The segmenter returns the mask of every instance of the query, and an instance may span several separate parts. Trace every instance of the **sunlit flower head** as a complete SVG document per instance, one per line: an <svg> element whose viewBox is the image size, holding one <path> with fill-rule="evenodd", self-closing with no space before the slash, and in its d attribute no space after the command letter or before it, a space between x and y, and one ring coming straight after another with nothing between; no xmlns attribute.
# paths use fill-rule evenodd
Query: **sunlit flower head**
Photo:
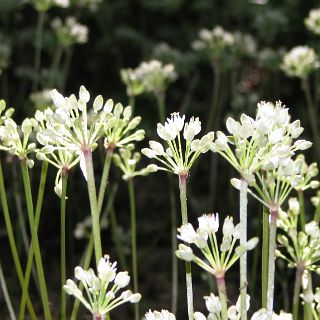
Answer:
<svg viewBox="0 0 320 320"><path fill-rule="evenodd" d="M157 160L161 165L161 169L180 175L181 174L188 175L189 172L192 166L201 153L206 153L212 145L214 137L214 132L210 132L202 137L201 139L195 139L195 136L199 134L201 130L201 123L198 118L191 118L189 122L185 122L185 116L182 116L178 113L173 113L170 118L168 118L164 125L159 123L157 126L157 132L159 136L165 143L165 145L155 141L150 141L149 144L150 148L146 148L142 149L142 153L149 158Z"/></svg>
<svg viewBox="0 0 320 320"><path fill-rule="evenodd" d="M94 315L104 316L105 315L115 308L126 302L135 303L139 302L141 298L140 293L133 293L129 290L119 292L124 288L128 286L130 281L130 277L127 272L117 272L116 263L111 263L108 256L104 256L99 262L97 268L97 273L95 273L93 269L85 270L78 266L75 269L75 278L83 284L87 298L86 298L73 280L68 279L64 289L69 295L73 295L77 299Z"/></svg>

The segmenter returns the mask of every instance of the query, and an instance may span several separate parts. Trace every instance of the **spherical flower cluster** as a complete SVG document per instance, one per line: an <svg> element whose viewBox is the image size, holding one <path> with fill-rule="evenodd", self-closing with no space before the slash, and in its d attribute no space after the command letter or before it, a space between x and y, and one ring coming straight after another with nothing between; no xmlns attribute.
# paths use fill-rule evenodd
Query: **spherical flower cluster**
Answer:
<svg viewBox="0 0 320 320"><path fill-rule="evenodd" d="M200 51L206 53L209 59L213 59L221 57L225 52L225 51L230 49L235 43L235 39L233 34L224 30L221 26L217 26L211 30L205 29L201 29L199 33L199 39L195 40L192 44L193 50Z"/></svg>
<svg viewBox="0 0 320 320"><path fill-rule="evenodd" d="M112 111L112 118L105 124L104 129L104 145L107 150L110 149L114 150L117 147L125 147L129 144L135 141L140 141L144 139L145 133L144 129L137 129L137 128L141 121L141 117L137 116L132 118L132 110L131 106L123 107L121 103L114 104Z"/></svg>
<svg viewBox="0 0 320 320"><path fill-rule="evenodd" d="M183 244L180 244L176 254L180 259L187 261L193 261L205 270L218 277L224 276L225 272L232 266L245 251L251 250L258 244L258 238L253 238L248 241L245 248L240 246L235 248L236 241L239 239L240 233L239 224L235 226L233 222L233 218L228 216L225 218L222 229L223 237L219 247L216 234L219 229L219 218L218 214L206 214L198 218L199 226L196 231L190 223L183 225L178 229L179 233L177 237L181 240L188 244L194 244L201 252L205 259L205 261L196 256L191 248Z"/></svg>
<svg viewBox="0 0 320 320"><path fill-rule="evenodd" d="M66 17L64 25L60 18L55 18L52 22L52 27L55 32L58 39L61 44L66 47L77 43L82 45L88 41L88 27L77 22L75 17Z"/></svg>
<svg viewBox="0 0 320 320"><path fill-rule="evenodd" d="M191 118L189 122L185 122L185 116L180 116L179 113L173 113L170 118L168 118L164 125L158 123L157 128L157 132L160 138L166 142L167 146L164 147L161 143L154 141L150 141L149 144L150 148L144 148L141 152L149 158L158 160L157 161L162 164L161 169L180 175L181 174L188 174L192 166L201 153L206 153L212 147L214 136L214 132L210 132L202 137L201 139L195 139L195 136L199 134L201 130L201 123L198 118Z"/></svg>
<svg viewBox="0 0 320 320"><path fill-rule="evenodd" d="M177 75L173 64L169 64L163 65L161 61L156 60L152 60L148 62L142 62L137 68L133 69L121 69L121 75L122 81L126 84L127 88L127 92L128 96L133 96L138 95L144 92L150 92L156 94L156 95L164 93L168 85L176 79Z"/></svg>
<svg viewBox="0 0 320 320"><path fill-rule="evenodd" d="M176 320L176 319L175 315L166 310L161 310L161 312L157 311L153 311L153 313L150 309L145 315L145 319L148 320Z"/></svg>
<svg viewBox="0 0 320 320"><path fill-rule="evenodd" d="M314 9L310 10L308 17L304 20L305 25L307 28L309 30L317 35L320 35L320 9L318 8L316 9Z"/></svg>
<svg viewBox="0 0 320 320"><path fill-rule="evenodd" d="M97 276L92 268L86 271L78 266L75 269L75 278L80 281L83 285L88 299L86 299L82 292L73 280L68 279L64 288L68 295L72 295L77 299L94 315L98 315L103 316L110 312L113 309L126 302L135 303L139 302L141 298L140 293L133 293L129 290L123 291L119 296L119 291L124 288L127 287L130 281L130 277L127 272L117 272L116 263L111 263L108 256L104 256L99 262L97 268Z"/></svg>
<svg viewBox="0 0 320 320"><path fill-rule="evenodd" d="M289 268L298 268L303 271L302 282L303 287L306 288L308 283L308 272L313 271L320 273L320 255L319 251L320 241L320 230L318 225L314 220L306 224L303 231L298 231L298 223L299 205L297 199L293 198L289 202L289 208L288 212L280 211L277 226L286 233L284 234L279 234L277 238L278 242L281 246L282 250L277 250L276 255L287 262Z"/></svg>
<svg viewBox="0 0 320 320"><path fill-rule="evenodd" d="M284 56L282 65L281 66L282 70L290 77L297 77L301 79L305 79L308 75L318 67L318 60L314 49L307 46L297 46L290 51Z"/></svg>
<svg viewBox="0 0 320 320"><path fill-rule="evenodd" d="M158 170L158 167L155 165L148 165L147 167L140 170L136 170L136 166L139 161L140 161L141 157L141 156L140 152L133 152L134 148L133 144L129 145L125 148L120 148L119 153L120 154L114 154L113 157L114 163L120 168L123 173L122 179L126 180L134 178L132 177L140 176L144 176L149 174Z"/></svg>

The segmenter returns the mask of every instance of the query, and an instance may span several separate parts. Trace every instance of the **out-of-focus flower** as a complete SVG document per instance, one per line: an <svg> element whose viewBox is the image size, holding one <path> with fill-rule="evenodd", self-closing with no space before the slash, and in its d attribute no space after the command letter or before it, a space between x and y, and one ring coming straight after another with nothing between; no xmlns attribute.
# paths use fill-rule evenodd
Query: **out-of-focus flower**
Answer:
<svg viewBox="0 0 320 320"><path fill-rule="evenodd" d="M99 262L97 268L97 273L96 275L92 268L86 271L78 266L75 269L75 278L83 284L87 296L87 300L74 281L70 279L68 279L64 288L68 295L72 295L77 299L95 316L104 316L115 308L126 302L135 303L139 302L141 298L140 293L133 293L129 290L124 291L119 295L119 291L129 285L130 277L127 272L117 272L116 263L111 263L108 256L104 256Z"/></svg>
<svg viewBox="0 0 320 320"><path fill-rule="evenodd" d="M222 277L225 273L238 259L244 252L251 250L258 244L258 238L253 238L247 242L246 248L239 246L235 247L236 242L239 238L239 224L234 227L233 218L229 216L225 218L222 229L223 237L220 245L218 245L216 234L219 228L219 219L218 212L216 215L212 214L206 214L198 218L199 226L196 231L190 223L181 226L178 230L179 231L178 238L188 244L194 244L201 252L205 259L200 258L195 254L191 248L183 244L180 244L176 254L180 259L194 262L202 268L217 277Z"/></svg>
<svg viewBox="0 0 320 320"><path fill-rule="evenodd" d="M282 65L281 66L282 70L290 77L297 77L304 80L307 76L311 73L319 66L319 62L314 49L307 46L297 46L290 51L284 56Z"/></svg>
<svg viewBox="0 0 320 320"><path fill-rule="evenodd" d="M217 26L211 30L205 29L201 29L199 33L199 39L195 40L192 44L192 48L197 51L204 53L210 61L222 57L226 52L230 51L230 48L235 44L235 39L233 34L224 30L221 26Z"/></svg>
<svg viewBox="0 0 320 320"><path fill-rule="evenodd" d="M55 6L63 8L68 8L70 5L70 1L68 0L31 0L31 4L32 2L34 6L37 11L48 11L51 7Z"/></svg>
<svg viewBox="0 0 320 320"><path fill-rule="evenodd" d="M36 107L37 110L43 110L48 107L52 107L53 105L53 103L51 93L52 89L43 89L43 90L36 92L35 92L30 95L30 99Z"/></svg>
<svg viewBox="0 0 320 320"><path fill-rule="evenodd" d="M157 160L162 166L157 168L164 170L180 175L181 174L188 174L193 164L201 153L206 153L212 146L214 136L214 132L210 132L202 137L201 139L194 139L197 134L201 131L201 123L198 118L191 118L189 122L185 124L185 116L180 116L179 113L173 113L170 118L168 118L164 125L158 123L157 128L157 132L160 138L166 142L165 148L161 143L154 141L150 141L149 144L150 148L144 148L141 152L149 158Z"/></svg>
<svg viewBox="0 0 320 320"><path fill-rule="evenodd" d="M320 8L316 8L318 9L314 9L310 10L308 17L304 20L305 25L307 28L309 30L315 34L318 35L320 35Z"/></svg>
<svg viewBox="0 0 320 320"><path fill-rule="evenodd" d="M158 170L158 167L155 165L149 165L145 168L138 170L137 171L136 166L139 161L141 157L141 156L140 152L133 152L134 150L134 145L130 144L132 145L129 145L125 148L120 148L119 153L120 154L114 154L113 157L114 163L120 168L123 173L122 179L126 180L134 178L132 177L140 176L144 176L149 174Z"/></svg>
<svg viewBox="0 0 320 320"><path fill-rule="evenodd" d="M52 22L52 27L55 32L58 39L62 46L70 46L76 44L85 44L88 40L88 27L77 22L75 17L66 17L64 25L60 18L55 18Z"/></svg>

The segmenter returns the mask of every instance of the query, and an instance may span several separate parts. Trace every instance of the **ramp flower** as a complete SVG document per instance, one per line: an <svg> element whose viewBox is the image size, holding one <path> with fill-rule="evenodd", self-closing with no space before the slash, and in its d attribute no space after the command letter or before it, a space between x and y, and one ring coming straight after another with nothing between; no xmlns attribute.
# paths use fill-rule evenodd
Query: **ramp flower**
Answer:
<svg viewBox="0 0 320 320"><path fill-rule="evenodd" d="M308 17L304 20L305 25L307 28L309 30L315 34L318 35L320 35L320 9L318 8L316 9L314 9L310 10Z"/></svg>
<svg viewBox="0 0 320 320"><path fill-rule="evenodd" d="M153 311L153 313L150 309L145 315L145 319L148 320L176 320L176 319L175 315L166 310L157 311Z"/></svg>

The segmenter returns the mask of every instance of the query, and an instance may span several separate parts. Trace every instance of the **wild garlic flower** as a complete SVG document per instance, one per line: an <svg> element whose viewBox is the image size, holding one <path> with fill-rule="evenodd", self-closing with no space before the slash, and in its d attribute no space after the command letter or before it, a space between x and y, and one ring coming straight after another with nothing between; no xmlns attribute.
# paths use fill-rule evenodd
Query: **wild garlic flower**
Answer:
<svg viewBox="0 0 320 320"><path fill-rule="evenodd" d="M237 56L246 57L254 57L257 53L257 44L255 39L249 34L245 34L238 31L234 33L234 51Z"/></svg>
<svg viewBox="0 0 320 320"><path fill-rule="evenodd" d="M229 117L226 122L227 129L230 135L228 136L220 131L217 132L215 141L211 148L212 152L217 152L221 155L240 173L241 177L247 181L249 185L255 184L255 174L262 169L266 171L276 170L282 167L286 167L291 160L291 156L298 150L304 150L310 147L312 143L305 140L299 140L292 142L299 137L303 131L299 119L291 123L288 109L284 107L280 101L275 103L261 101L257 106L257 113L254 119L242 113L239 122Z"/></svg>
<svg viewBox="0 0 320 320"><path fill-rule="evenodd" d="M320 35L320 8L316 8L318 9L314 9L310 10L308 17L304 20L305 25L307 28L309 30L315 34L318 35Z"/></svg>
<svg viewBox="0 0 320 320"><path fill-rule="evenodd" d="M113 157L114 162L116 166L120 168L123 173L122 179L127 180L128 180L133 178L137 176L144 176L149 174L158 170L157 166L152 164L147 166L147 167L140 170L136 170L136 166L140 160L141 158L141 153L139 152L133 152L134 150L134 145L130 144L132 145L129 145L125 148L120 148L119 153L120 154L114 154Z"/></svg>
<svg viewBox="0 0 320 320"><path fill-rule="evenodd" d="M70 1L68 0L31 0L31 3L33 3L36 10L39 11L44 11L42 12L48 11L51 7L55 6L63 8L68 8L70 5Z"/></svg>
<svg viewBox="0 0 320 320"><path fill-rule="evenodd" d="M313 205L313 206L317 208L320 204L320 189L319 191L317 191L316 195L317 196L311 197L311 202Z"/></svg>
<svg viewBox="0 0 320 320"><path fill-rule="evenodd" d="M0 99L0 125L2 125L6 119L11 118L15 110L13 108L9 108L7 109L6 101L2 99Z"/></svg>
<svg viewBox="0 0 320 320"><path fill-rule="evenodd" d="M160 138L166 142L165 148L161 143L154 141L150 141L149 144L150 148L144 148L141 152L150 159L156 159L162 166L160 169L168 171L178 175L182 174L187 175L195 161L202 153L206 153L212 146L214 136L214 132L210 132L202 137L201 139L194 139L197 134L201 131L201 123L198 118L192 117L189 122L185 122L185 116L180 116L179 113L173 113L170 118L168 118L164 125L158 123L157 128L157 132Z"/></svg>
<svg viewBox="0 0 320 320"><path fill-rule="evenodd" d="M137 116L132 118L132 110L131 106L123 107L122 103L116 103L111 109L112 115L108 122L106 122L103 128L104 130L104 143L105 149L111 149L113 150L118 147L125 147L129 144L135 141L140 141L144 139L145 135L145 131L142 129L137 129L137 128L141 121L141 117Z"/></svg>
<svg viewBox="0 0 320 320"><path fill-rule="evenodd" d="M145 315L145 320L176 320L176 318L174 314L169 312L170 311L165 310L161 310L161 312L157 311L153 311L153 313L150 309Z"/></svg>
<svg viewBox="0 0 320 320"><path fill-rule="evenodd" d="M192 44L192 48L197 51L203 52L207 55L210 60L221 57L228 50L234 45L235 39L233 34L224 30L221 26L217 26L211 30L205 29L201 29L199 33L199 39L195 40Z"/></svg>
<svg viewBox="0 0 320 320"><path fill-rule="evenodd" d="M65 20L64 24L60 18L55 18L52 22L52 27L60 43L65 47L70 46L76 44L85 44L88 40L88 27L77 22L75 17L68 16Z"/></svg>
<svg viewBox="0 0 320 320"><path fill-rule="evenodd" d="M303 231L298 231L298 219L299 209L296 198L292 199L290 199L288 212L280 211L279 214L279 218L277 224L279 229L283 230L285 234L279 234L277 238L279 245L279 250L276 250L276 256L286 261L289 268L298 268L303 272L302 279L302 284L305 289L308 283L308 273L316 271L320 275L320 254L319 250L320 242L320 231L319 226L314 220L306 224Z"/></svg>
<svg viewBox="0 0 320 320"><path fill-rule="evenodd" d="M209 319L220 320L222 319L221 310L221 303L219 297L215 296L212 292L210 296L206 296L204 297L207 310L209 311L209 313L208 317L205 317L202 313L198 312L195 312L194 315L195 320L204 320ZM227 315L229 320L240 320L240 297L239 295L236 305L230 307L229 306ZM250 297L251 296L247 295L247 301L246 305L248 311L250 304Z"/></svg>
<svg viewBox="0 0 320 320"><path fill-rule="evenodd" d="M246 248L239 246L235 247L236 243L240 236L240 227L238 223L235 227L233 222L233 218L229 216L226 217L222 227L223 238L219 246L216 233L219 231L219 216L217 212L216 214L206 214L198 218L199 226L196 231L190 223L181 226L178 230L179 233L177 237L186 243L195 245L201 252L205 259L203 260L196 255L190 247L183 244L179 244L179 248L176 252L177 257L186 261L192 261L205 270L217 277L224 276L225 272L235 263L244 252L251 250L258 244L258 238L253 238L247 242Z"/></svg>
<svg viewBox="0 0 320 320"><path fill-rule="evenodd" d="M116 262L112 263L109 261L109 257L107 255L100 259L97 268L97 276L92 268L86 271L78 266L75 269L75 278L83 284L87 297L86 298L73 280L68 279L64 288L68 295L72 295L77 299L94 315L103 317L113 309L126 302L135 303L139 302L141 298L140 293L133 293L129 290L124 291L120 294L120 290L128 286L130 281L130 277L127 272L117 272L116 266Z"/></svg>
<svg viewBox="0 0 320 320"><path fill-rule="evenodd" d="M284 56L283 61L281 68L288 76L293 77L297 77L301 79L305 78L318 67L319 62L315 52L313 48L306 46L297 46L292 49Z"/></svg>
<svg viewBox="0 0 320 320"><path fill-rule="evenodd" d="M317 163L316 162L312 163L308 166L308 165L305 160L305 158L303 154L299 154L296 158L301 167L300 172L301 178L298 184L295 188L295 190L300 191L304 191L310 188L312 189L316 189L318 188L320 184L319 180L312 179L317 176L319 172Z"/></svg>
<svg viewBox="0 0 320 320"><path fill-rule="evenodd" d="M56 90L52 90L52 97L56 110L51 113L47 110L45 122L46 121L45 129L40 130L37 134L37 138L40 144L47 146L49 145L61 149L65 149L72 153L74 152L80 155L80 165L85 177L86 175L84 160L84 153L95 149L97 145L97 141L102 137L104 128L112 117L111 113L113 105L113 102L110 98L104 105L102 95L96 97L93 103L93 109L91 115L87 109L87 104L90 99L90 95L84 86L80 86L79 99L77 99L74 94L69 97L64 97Z"/></svg>
<svg viewBox="0 0 320 320"><path fill-rule="evenodd" d="M35 152L36 148L36 143L29 141L34 129L37 125L36 120L27 118L23 120L21 126L18 126L15 121L11 118L6 116L13 112L9 108L2 119L3 123L0 127L0 142L1 140L0 150L4 150L8 152L12 155L17 156L20 160L25 161L29 168L32 168L34 164L33 160L29 158L29 154Z"/></svg>
<svg viewBox="0 0 320 320"><path fill-rule="evenodd" d="M133 69L127 69L121 72L122 80L127 86L128 95L137 95L144 92L148 92L156 94L163 94L166 90L169 84L175 80L176 80L177 76L174 65L170 64L163 65L160 61L156 60L152 60L148 62L142 62L137 68Z"/></svg>

